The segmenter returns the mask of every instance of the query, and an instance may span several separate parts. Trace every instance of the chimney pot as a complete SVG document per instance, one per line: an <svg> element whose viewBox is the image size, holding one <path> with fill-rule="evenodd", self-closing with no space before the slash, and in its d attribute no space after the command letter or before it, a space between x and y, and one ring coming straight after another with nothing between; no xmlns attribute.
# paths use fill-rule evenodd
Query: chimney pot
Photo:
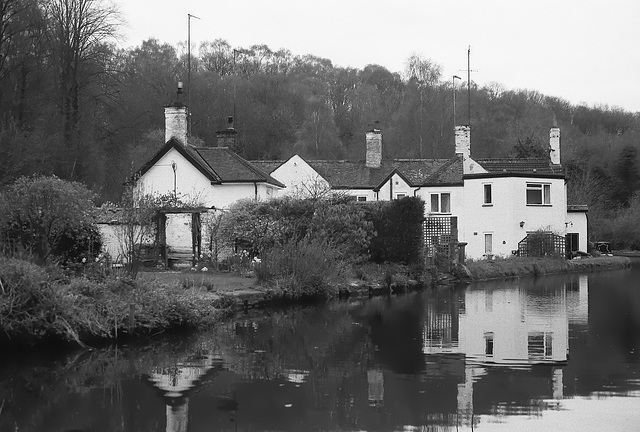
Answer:
<svg viewBox="0 0 640 432"><path fill-rule="evenodd" d="M235 151L236 144L237 138L237 132L234 126L234 120L233 116L228 116L227 121L227 128L216 132L217 142L218 147L227 147Z"/></svg>

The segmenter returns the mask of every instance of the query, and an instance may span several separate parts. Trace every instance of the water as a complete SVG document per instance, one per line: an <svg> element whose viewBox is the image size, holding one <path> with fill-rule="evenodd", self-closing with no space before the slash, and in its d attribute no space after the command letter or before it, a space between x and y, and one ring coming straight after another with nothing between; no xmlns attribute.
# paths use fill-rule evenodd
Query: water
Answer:
<svg viewBox="0 0 640 432"><path fill-rule="evenodd" d="M389 298L343 301L315 307L299 307L241 315L205 333L164 339L151 345L103 349L55 358L12 359L5 352L0 377L0 431L423 431L636 431L640 426L640 267L619 271L486 283L452 289L441 289Z"/></svg>

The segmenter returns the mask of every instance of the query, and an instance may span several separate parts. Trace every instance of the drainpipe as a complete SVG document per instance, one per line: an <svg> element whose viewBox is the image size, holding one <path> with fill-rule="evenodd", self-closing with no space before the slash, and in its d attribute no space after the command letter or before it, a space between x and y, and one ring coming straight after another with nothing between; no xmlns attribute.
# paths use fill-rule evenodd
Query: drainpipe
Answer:
<svg viewBox="0 0 640 432"><path fill-rule="evenodd" d="M258 199L258 193L257 182L254 182L254 200L257 201Z"/></svg>

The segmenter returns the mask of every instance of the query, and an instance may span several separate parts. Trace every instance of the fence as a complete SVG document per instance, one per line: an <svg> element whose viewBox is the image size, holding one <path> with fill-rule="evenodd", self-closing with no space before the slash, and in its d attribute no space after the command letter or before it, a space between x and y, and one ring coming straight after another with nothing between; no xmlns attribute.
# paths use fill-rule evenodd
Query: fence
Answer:
<svg viewBox="0 0 640 432"><path fill-rule="evenodd" d="M425 258L432 263L439 257L445 257L451 263L457 259L458 251L458 241L457 216L428 216L423 222Z"/></svg>
<svg viewBox="0 0 640 432"><path fill-rule="evenodd" d="M518 244L518 255L522 257L535 257L554 256L561 257L565 255L565 244L566 240L565 237L549 232L537 232L533 233L530 233L522 240Z"/></svg>

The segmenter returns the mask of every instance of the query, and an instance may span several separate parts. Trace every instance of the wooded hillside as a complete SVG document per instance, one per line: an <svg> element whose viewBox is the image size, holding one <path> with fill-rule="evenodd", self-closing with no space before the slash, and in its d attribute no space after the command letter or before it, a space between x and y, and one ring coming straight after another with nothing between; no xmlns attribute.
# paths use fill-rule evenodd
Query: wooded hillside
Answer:
<svg viewBox="0 0 640 432"><path fill-rule="evenodd" d="M116 49L115 39L120 23L119 12L100 0L0 0L0 185L7 185L23 174L49 174L86 183L105 200L119 201L123 181L163 143L163 107L174 101L177 81L187 82L188 62L186 46L175 47L152 39L130 49ZM184 101L191 105L193 141L215 146L215 132L226 127L227 116L234 115L241 155L249 159L284 159L296 152L305 158L360 159L364 157L364 133L377 122L384 135L384 157L408 158L453 156L453 87L451 77L443 77L441 65L420 57L408 58L406 70L398 74L373 63L363 69L335 67L329 59L294 54L284 49L274 51L265 45L233 47L223 39L201 42L191 60L191 88L185 88ZM640 184L639 138L640 116L614 107L573 105L562 99L527 90L509 90L497 83L481 87L471 82L472 155L479 158L547 154L549 127L559 125L562 136L562 161L570 178L570 203L590 204L592 210L606 212L630 207ZM457 123L469 124L466 82L457 80Z"/></svg>

